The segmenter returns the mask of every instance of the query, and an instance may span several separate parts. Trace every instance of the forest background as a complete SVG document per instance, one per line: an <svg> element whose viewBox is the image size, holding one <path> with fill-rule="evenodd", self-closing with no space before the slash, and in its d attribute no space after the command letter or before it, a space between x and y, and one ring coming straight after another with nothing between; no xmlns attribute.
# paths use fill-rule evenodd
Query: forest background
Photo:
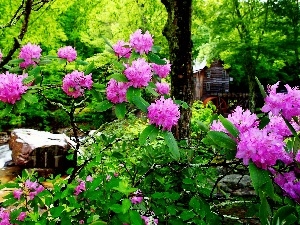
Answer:
<svg viewBox="0 0 300 225"><path fill-rule="evenodd" d="M223 60L225 68L230 69L230 76L234 78L230 88L232 92L257 92L254 77L257 76L264 85L274 83L278 80L282 81L281 85L288 83L292 86L299 83L300 66L299 53L299 25L300 13L299 2L294 0L251 0L247 1L231 0L214 1L210 0L196 0L192 1L181 1L192 5L191 18L191 50L192 60L202 61L206 60L208 65L215 59ZM113 44L120 40L128 37L136 29L148 30L155 37L155 45L161 46L160 53L161 58L169 58L168 42L163 33L166 24L169 23L167 5L179 1L141 0L72 0L68 1L60 0L31 0L32 8L24 31L24 25L26 19L26 0L2 0L0 4L0 48L4 56L12 53L16 57L18 47L30 42L41 46L43 50L43 55L56 55L56 50L61 47L67 45L75 47L81 59L95 64L96 68L93 72L93 77L97 77L100 83L107 83L106 79L110 74L110 65L113 58L106 40ZM59 109L49 105L45 100L41 99L38 104L34 104L14 114L6 115L6 119L0 123L1 128L5 130L11 127L33 126L40 129L55 130L67 124L64 113ZM111 119L110 113L100 117L94 113L92 108L87 108L78 116L78 122L83 121L89 129L98 127L102 123ZM50 99L61 99L62 103L66 99L61 91L49 91ZM57 81L59 74L54 74L49 71L49 83ZM4 61L0 65L0 70L4 71L3 65ZM175 83L172 90L176 90Z"/></svg>

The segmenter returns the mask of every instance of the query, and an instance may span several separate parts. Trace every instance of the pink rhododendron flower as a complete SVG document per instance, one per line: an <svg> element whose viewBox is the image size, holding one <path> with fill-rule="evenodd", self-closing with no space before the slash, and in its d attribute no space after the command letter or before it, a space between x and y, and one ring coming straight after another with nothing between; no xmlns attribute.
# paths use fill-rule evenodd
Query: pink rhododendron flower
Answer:
<svg viewBox="0 0 300 225"><path fill-rule="evenodd" d="M293 116L297 116L300 115L300 91L298 87L291 88L289 85L285 85L287 92L286 94L282 93L276 93L276 89L278 88L279 82L279 80L277 83L271 86L268 86L268 95L265 99L265 105L261 108L262 112L272 112L272 114L276 116L280 114L281 113L286 119L290 120Z"/></svg>
<svg viewBox="0 0 300 225"><path fill-rule="evenodd" d="M69 62L71 62L75 60L77 56L77 53L75 49L71 46L66 46L61 48L60 48L57 53L58 57L64 59L65 59Z"/></svg>
<svg viewBox="0 0 300 225"><path fill-rule="evenodd" d="M271 132L274 132L284 137L287 137L292 135L292 133L283 119L282 116L273 116L272 113L269 113L269 119L270 119L269 123L263 128ZM293 120L290 121L290 122L293 127L296 131L300 131L300 126Z"/></svg>
<svg viewBox="0 0 300 225"><path fill-rule="evenodd" d="M80 220L79 223L80 224L84 224L84 220Z"/></svg>
<svg viewBox="0 0 300 225"><path fill-rule="evenodd" d="M121 40L116 43L116 44L112 46L115 53L118 57L119 58L126 57L124 58L129 58L131 54L131 48L129 47L129 43L125 43L125 42ZM128 47L123 47L126 46L127 46L128 44Z"/></svg>
<svg viewBox="0 0 300 225"><path fill-rule="evenodd" d="M131 66L128 66L124 71L124 73L127 78L130 82L133 87L137 88L146 87L151 79L152 77L151 68L144 58L138 58L138 59L132 62Z"/></svg>
<svg viewBox="0 0 300 225"><path fill-rule="evenodd" d="M84 95L84 90L87 89L91 89L93 84L92 78L91 74L85 76L83 72L80 72L76 70L71 73L66 75L63 80L62 90L69 96L74 97L72 98L77 98Z"/></svg>
<svg viewBox="0 0 300 225"><path fill-rule="evenodd" d="M14 199L15 198L17 199L20 200L22 193L23 195L23 190L21 189L15 189L13 192Z"/></svg>
<svg viewBox="0 0 300 225"><path fill-rule="evenodd" d="M0 211L0 225L12 225L10 222L10 213L3 208L1 208Z"/></svg>
<svg viewBox="0 0 300 225"><path fill-rule="evenodd" d="M161 98L157 100L148 107L148 116L150 124L154 124L159 127L160 127L164 130L171 131L172 126L176 125L180 116L179 106L175 104L172 99L168 98L169 99L164 99L163 95Z"/></svg>
<svg viewBox="0 0 300 225"><path fill-rule="evenodd" d="M146 54L150 51L151 51L154 41L149 31L146 31L145 34L142 34L142 30L140 29L137 30L137 31L130 35L130 46L135 49L135 51L141 54L146 53Z"/></svg>
<svg viewBox="0 0 300 225"><path fill-rule="evenodd" d="M151 64L152 70L155 74L157 74L160 78L164 78L168 76L171 70L171 64L169 64L169 61L165 60L167 61L167 64L163 65L159 65L154 63Z"/></svg>
<svg viewBox="0 0 300 225"><path fill-rule="evenodd" d="M7 74L0 74L0 101L7 103L13 104L17 101L21 99L22 94L25 93L28 88L27 86L22 83L22 81L26 76L27 78L27 74L21 75L12 74L8 72L5 73Z"/></svg>
<svg viewBox="0 0 300 225"><path fill-rule="evenodd" d="M227 119L236 126L240 133L242 133L253 127L257 127L259 123L257 115L252 113L248 109L244 111L241 106L237 106L233 113L229 114ZM213 122L210 128L211 130L220 131L227 133L229 133L228 132L219 120L217 121L213 121Z"/></svg>
<svg viewBox="0 0 300 225"><path fill-rule="evenodd" d="M296 154L295 159L299 164L300 162L300 149L299 149Z"/></svg>
<svg viewBox="0 0 300 225"><path fill-rule="evenodd" d="M138 204L142 202L143 200L143 196L141 190L138 190L134 192L132 197L130 199L131 203L134 204Z"/></svg>
<svg viewBox="0 0 300 225"><path fill-rule="evenodd" d="M29 199L32 200L33 200L35 196L44 190L44 187L37 182L35 181L33 182L29 180L26 180L25 183L25 187L27 190L26 192L30 191L29 192Z"/></svg>
<svg viewBox="0 0 300 225"><path fill-rule="evenodd" d="M17 220L22 221L24 221L26 217L26 212L21 212L17 218Z"/></svg>
<svg viewBox="0 0 300 225"><path fill-rule="evenodd" d="M129 83L121 82L119 82L112 78L108 83L106 90L106 93L107 99L113 103L118 104L118 103L127 102L126 95L127 90L130 85Z"/></svg>
<svg viewBox="0 0 300 225"><path fill-rule="evenodd" d="M40 59L42 50L39 45L35 45L30 43L28 43L21 48L19 56L20 59L24 59L24 62L20 63L20 67L22 68L26 68L31 65L36 65L36 61L34 60L38 60Z"/></svg>
<svg viewBox="0 0 300 225"><path fill-rule="evenodd" d="M86 178L86 181L90 182L94 181L93 180L92 176L88 175Z"/></svg>
<svg viewBox="0 0 300 225"><path fill-rule="evenodd" d="M162 95L167 94L170 92L170 88L168 83L160 83L158 82L154 85L156 85L156 89L155 89L157 93Z"/></svg>
<svg viewBox="0 0 300 225"><path fill-rule="evenodd" d="M275 183L279 185L285 193L285 194L297 202L300 203L300 182L296 176L295 172L293 171L292 171L285 173L281 174L277 174L274 179Z"/></svg>
<svg viewBox="0 0 300 225"><path fill-rule="evenodd" d="M157 219L152 216L141 216L141 217L144 221L145 225L157 225L158 223L158 219Z"/></svg>
<svg viewBox="0 0 300 225"><path fill-rule="evenodd" d="M80 181L79 185L77 186L76 187L74 192L74 196L75 194L76 196L80 194L82 192L86 190L85 183L84 181Z"/></svg>
<svg viewBox="0 0 300 225"><path fill-rule="evenodd" d="M250 159L258 168L266 169L271 166L275 165L277 160L280 160L286 164L293 162L291 156L286 153L284 148L285 144L282 136L275 133L271 133L264 129L261 130L257 128L250 128L250 129L240 134L238 143L237 148L236 158L243 159L243 163L248 166Z"/></svg>

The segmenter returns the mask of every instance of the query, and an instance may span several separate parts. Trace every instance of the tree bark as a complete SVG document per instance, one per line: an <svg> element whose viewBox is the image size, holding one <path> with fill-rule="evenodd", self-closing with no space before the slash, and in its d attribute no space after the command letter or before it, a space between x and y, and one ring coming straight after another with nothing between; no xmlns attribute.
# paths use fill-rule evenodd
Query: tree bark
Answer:
<svg viewBox="0 0 300 225"><path fill-rule="evenodd" d="M29 22L30 15L32 11L33 0L26 0L26 2L23 1L22 5L23 3L24 10L23 12L24 18L20 32L17 38L15 36L14 41L14 43L11 49L3 60L4 61L0 62L0 68L1 68L7 63L11 60L14 53L20 46L20 42L24 37L27 31L28 26Z"/></svg>
<svg viewBox="0 0 300 225"><path fill-rule="evenodd" d="M191 105L193 100L193 90L192 67L192 52L191 29L192 4L192 0L160 0L165 6L168 13L168 19L163 31L163 34L167 40L169 45L170 63L172 64L171 79L171 91L172 95L175 99L185 101L189 105ZM181 109L181 116L178 125L174 131L176 139L180 140L189 138L190 134L190 125L191 109Z"/></svg>

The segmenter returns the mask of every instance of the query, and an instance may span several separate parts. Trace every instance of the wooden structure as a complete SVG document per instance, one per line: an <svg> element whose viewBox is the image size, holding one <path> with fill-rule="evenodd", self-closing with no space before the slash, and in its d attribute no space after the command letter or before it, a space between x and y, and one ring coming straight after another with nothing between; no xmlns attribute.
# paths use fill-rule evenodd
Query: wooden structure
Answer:
<svg viewBox="0 0 300 225"><path fill-rule="evenodd" d="M246 107L248 100L248 93L230 93L230 83L231 79L229 75L229 70L225 69L221 60L216 60L208 67L205 60L200 63L195 62L193 69L193 77L195 86L194 95L194 100L201 100L205 104L211 101L216 105L218 112L224 114L229 112L230 108L239 105Z"/></svg>

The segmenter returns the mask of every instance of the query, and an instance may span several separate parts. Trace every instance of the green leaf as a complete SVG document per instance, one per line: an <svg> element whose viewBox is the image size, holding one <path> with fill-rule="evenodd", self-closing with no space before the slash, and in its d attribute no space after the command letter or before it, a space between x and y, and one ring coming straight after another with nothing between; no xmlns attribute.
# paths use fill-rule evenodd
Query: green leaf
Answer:
<svg viewBox="0 0 300 225"><path fill-rule="evenodd" d="M116 69L120 70L124 70L125 68L124 64L118 61L114 61L113 64Z"/></svg>
<svg viewBox="0 0 300 225"><path fill-rule="evenodd" d="M250 162L249 165L249 169L250 175L252 182L252 184L257 194L260 194L262 191L268 195L269 197L274 198L274 189L272 181L269 175L269 172L265 170L263 170L257 167L256 166L254 163Z"/></svg>
<svg viewBox="0 0 300 225"><path fill-rule="evenodd" d="M21 99L20 100L16 102L17 109L19 110L23 110L25 107L25 101L23 98Z"/></svg>
<svg viewBox="0 0 300 225"><path fill-rule="evenodd" d="M264 89L264 88L257 77L255 77L256 81L257 82L261 93L264 99L267 95L266 93Z"/></svg>
<svg viewBox="0 0 300 225"><path fill-rule="evenodd" d="M95 221L90 224L91 225L106 225L107 223L103 221Z"/></svg>
<svg viewBox="0 0 300 225"><path fill-rule="evenodd" d="M22 80L23 84L25 84L25 85L30 83L34 81L35 77L33 76L29 76L27 77Z"/></svg>
<svg viewBox="0 0 300 225"><path fill-rule="evenodd" d="M291 215L297 214L296 208L292 206L287 205L278 209L273 218L272 225L276 225L279 220L279 224L295 224L293 223L287 223L286 219L289 218L290 218ZM295 222L294 220L293 222Z"/></svg>
<svg viewBox="0 0 300 225"><path fill-rule="evenodd" d="M192 211L183 211L180 215L179 217L183 220L185 220L183 221L189 220L194 217L195 217L195 213Z"/></svg>
<svg viewBox="0 0 300 225"><path fill-rule="evenodd" d="M144 145L146 142L147 138L149 138L151 142L152 141L155 139L158 134L159 130L156 126L152 125L148 125L142 132L139 137L139 143L140 145Z"/></svg>
<svg viewBox="0 0 300 225"><path fill-rule="evenodd" d="M172 133L167 131L163 131L162 134L164 138L165 142L169 148L171 155L173 159L178 160L180 159L180 154L178 146L176 141Z"/></svg>
<svg viewBox="0 0 300 225"><path fill-rule="evenodd" d="M84 73L86 75L90 74L94 69L95 68L94 61L92 61L87 67Z"/></svg>
<svg viewBox="0 0 300 225"><path fill-rule="evenodd" d="M157 53L160 52L161 48L160 46L154 46L153 44L151 52L152 51L153 53Z"/></svg>
<svg viewBox="0 0 300 225"><path fill-rule="evenodd" d="M22 98L26 100L28 103L33 104L38 102L38 100L37 96L32 94L28 92L26 93L23 95L22 94Z"/></svg>
<svg viewBox="0 0 300 225"><path fill-rule="evenodd" d="M225 118L221 115L219 115L219 117L220 121L227 130L233 137L237 138L239 134L239 132L237 128L227 119Z"/></svg>
<svg viewBox="0 0 300 225"><path fill-rule="evenodd" d="M209 131L207 134L216 145L223 148L232 150L236 150L236 142L226 134L223 132L213 131Z"/></svg>
<svg viewBox="0 0 300 225"><path fill-rule="evenodd" d="M113 74L108 77L108 79L112 79L112 78L119 82L127 82L128 80L124 74L115 73L117 74Z"/></svg>
<svg viewBox="0 0 300 225"><path fill-rule="evenodd" d="M131 203L129 199L124 199L122 202L122 213L124 214L130 209L131 205Z"/></svg>
<svg viewBox="0 0 300 225"><path fill-rule="evenodd" d="M42 67L37 66L33 68L33 69L28 72L29 77L32 76L36 77L40 74L41 68ZM24 83L24 80L23 81Z"/></svg>
<svg viewBox="0 0 300 225"><path fill-rule="evenodd" d="M133 210L132 209L129 213L131 223L129 224L136 225L143 225L143 222L140 215L137 211Z"/></svg>
<svg viewBox="0 0 300 225"><path fill-rule="evenodd" d="M79 61L78 59L74 61L79 65L88 65L88 63L86 61L80 60Z"/></svg>
<svg viewBox="0 0 300 225"><path fill-rule="evenodd" d="M113 106L113 103L109 102L111 101L105 100L101 102L96 105L94 109L95 109L95 111L101 112L105 111L109 109Z"/></svg>
<svg viewBox="0 0 300 225"><path fill-rule="evenodd" d="M138 106L136 107L144 112L147 112L147 108L148 108L150 104L144 99L140 96L133 96L132 101L135 106Z"/></svg>
<svg viewBox="0 0 300 225"><path fill-rule="evenodd" d="M162 59L157 55L151 52L147 54L147 57L150 62L160 65L166 65L167 63L167 61Z"/></svg>
<svg viewBox="0 0 300 225"><path fill-rule="evenodd" d="M7 63L10 64L19 64L25 61L24 59L14 59L12 60L11 60Z"/></svg>
<svg viewBox="0 0 300 225"><path fill-rule="evenodd" d="M259 209L259 217L262 225L269 225L269 217L271 213L271 210L267 200L264 194L261 197L261 203Z"/></svg>
<svg viewBox="0 0 300 225"><path fill-rule="evenodd" d="M103 38L104 42L110 47L111 47L112 50L113 48L109 41L102 35L101 34L101 38Z"/></svg>
<svg viewBox="0 0 300 225"><path fill-rule="evenodd" d="M126 107L125 103L119 103L121 104L116 104L115 107L115 112L118 119L123 119L125 117L126 111Z"/></svg>
<svg viewBox="0 0 300 225"><path fill-rule="evenodd" d="M156 97L160 95L153 89L156 87L151 87L150 84L151 83L153 82L149 82L148 86L145 88L146 92L150 93L151 94Z"/></svg>
<svg viewBox="0 0 300 225"><path fill-rule="evenodd" d="M40 65L46 65L52 63L52 60L48 59L45 59L41 60L37 63Z"/></svg>
<svg viewBox="0 0 300 225"><path fill-rule="evenodd" d="M53 217L56 218L60 216L64 209L64 207L62 206L58 206L56 207L50 208L50 212Z"/></svg>
<svg viewBox="0 0 300 225"><path fill-rule="evenodd" d="M1 115L1 117L3 117L9 114L12 110L14 105L10 104L6 104L6 106L4 110L2 110Z"/></svg>
<svg viewBox="0 0 300 225"><path fill-rule="evenodd" d="M208 124L207 126L204 122L200 121L197 121L197 124L200 130L204 132L208 132L210 130L208 126Z"/></svg>
<svg viewBox="0 0 300 225"><path fill-rule="evenodd" d="M175 100L175 103L179 105L185 109L188 109L189 108L188 104L184 101L180 100Z"/></svg>
<svg viewBox="0 0 300 225"><path fill-rule="evenodd" d="M117 213L121 213L122 211L122 205L118 204L114 204L109 207L113 212Z"/></svg>
<svg viewBox="0 0 300 225"><path fill-rule="evenodd" d="M126 99L131 103L133 103L133 100L135 96L141 96L141 90L136 88L130 87L129 87L126 94Z"/></svg>

